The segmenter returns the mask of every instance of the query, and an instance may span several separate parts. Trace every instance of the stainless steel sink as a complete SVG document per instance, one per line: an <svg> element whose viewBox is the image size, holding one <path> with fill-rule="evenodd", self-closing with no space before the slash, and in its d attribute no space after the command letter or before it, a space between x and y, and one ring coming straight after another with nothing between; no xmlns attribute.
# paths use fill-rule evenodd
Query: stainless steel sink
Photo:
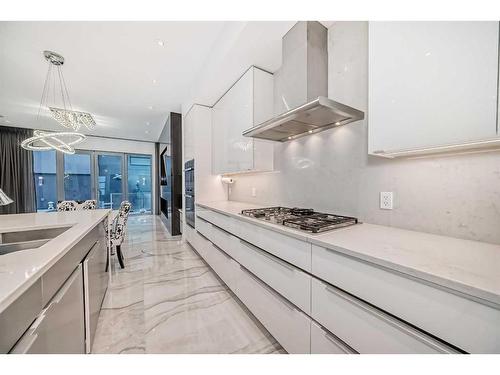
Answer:
<svg viewBox="0 0 500 375"><path fill-rule="evenodd" d="M60 227L45 229L39 229L24 231L19 231L3 233L0 233L0 244L14 243L30 241L37 240L45 240L54 238L58 236L68 230L72 226L64 226Z"/></svg>
<svg viewBox="0 0 500 375"><path fill-rule="evenodd" d="M0 255L4 255L10 253L19 251L29 249L37 248L47 243L51 239L40 239L42 240L37 240L20 242L14 243L0 244Z"/></svg>
<svg viewBox="0 0 500 375"><path fill-rule="evenodd" d="M0 233L0 255L2 255L18 251L29 249L37 248L45 244L52 239L60 235L70 228L72 226L61 227L46 229L42 229L23 231Z"/></svg>

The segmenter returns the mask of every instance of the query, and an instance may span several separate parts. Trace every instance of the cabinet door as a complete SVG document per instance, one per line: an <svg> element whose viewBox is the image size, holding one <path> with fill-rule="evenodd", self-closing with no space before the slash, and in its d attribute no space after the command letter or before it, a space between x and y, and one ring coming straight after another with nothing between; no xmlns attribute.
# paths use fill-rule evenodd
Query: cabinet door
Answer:
<svg viewBox="0 0 500 375"><path fill-rule="evenodd" d="M104 241L102 240L97 242L89 253L84 263L85 302L86 316L86 352L90 353L102 305L108 285L108 274L106 271L106 266L108 253Z"/></svg>
<svg viewBox="0 0 500 375"><path fill-rule="evenodd" d="M77 354L81 354L85 353L84 333L84 309L83 286L82 267L80 264L78 267L64 284L47 306L12 350L11 353L18 354L24 353L47 354L64 354L68 353Z"/></svg>
<svg viewBox="0 0 500 375"><path fill-rule="evenodd" d="M254 165L253 139L242 135L243 131L253 126L253 72L254 68L252 66L213 107L213 139L214 173L218 174L252 170Z"/></svg>
<svg viewBox="0 0 500 375"><path fill-rule="evenodd" d="M435 146L458 144L470 141L489 139L496 136L499 26L497 22L369 22L369 153L375 153L417 149Z"/></svg>
<svg viewBox="0 0 500 375"><path fill-rule="evenodd" d="M184 145L184 152L183 169L185 162L194 158L194 126L195 108L192 108L187 114L184 119L184 129L183 133Z"/></svg>

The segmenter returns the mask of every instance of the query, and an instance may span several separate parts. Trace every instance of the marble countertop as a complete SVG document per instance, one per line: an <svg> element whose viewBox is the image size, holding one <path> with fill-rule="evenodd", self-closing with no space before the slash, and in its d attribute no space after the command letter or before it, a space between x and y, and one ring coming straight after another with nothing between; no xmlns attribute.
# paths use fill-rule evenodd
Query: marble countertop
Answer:
<svg viewBox="0 0 500 375"><path fill-rule="evenodd" d="M306 233L241 215L241 210L264 207L259 205L230 201L219 201L217 202L196 202L197 205L227 214L236 218L292 236L315 245L330 249L381 266L469 295L473 297L500 305L500 245L491 244L378 225L364 223L319 234Z"/></svg>
<svg viewBox="0 0 500 375"><path fill-rule="evenodd" d="M0 313L25 291L45 272L53 265L69 250L110 213L109 209L81 211L24 214L12 215L0 215L0 233L41 229L46 229L69 226L71 227L60 235L38 248L18 251L0 256Z"/></svg>

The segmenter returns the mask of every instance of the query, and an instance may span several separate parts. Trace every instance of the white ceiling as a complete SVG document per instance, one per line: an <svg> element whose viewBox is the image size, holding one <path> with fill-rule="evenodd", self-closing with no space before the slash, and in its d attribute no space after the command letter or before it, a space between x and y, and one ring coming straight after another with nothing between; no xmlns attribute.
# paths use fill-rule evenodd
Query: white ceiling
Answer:
<svg viewBox="0 0 500 375"><path fill-rule="evenodd" d="M0 22L0 116L0 125L15 126L51 130L63 130L49 115L37 119L38 108L48 66L42 54L45 49L61 53L66 59L63 72L74 109L92 113L97 123L97 128L92 131L82 130L87 134L138 140L157 141L169 112L186 112L193 103L212 105L251 64L273 72L281 66L281 41L284 34L294 25L295 21L253 21L249 22L209 21L203 22L181 21L162 21L158 22ZM159 40L165 41L163 48L157 44Z"/></svg>
<svg viewBox="0 0 500 375"><path fill-rule="evenodd" d="M46 49L61 53L65 58L63 72L74 109L92 113L97 123L96 131L83 131L88 134L132 139L157 141L169 111L179 112L193 81L220 35L226 22L0 22L0 115L6 116L0 120L0 125L14 126L53 130L62 130L61 126L49 117L36 118L48 64L41 53ZM164 41L164 47L159 46L158 40Z"/></svg>

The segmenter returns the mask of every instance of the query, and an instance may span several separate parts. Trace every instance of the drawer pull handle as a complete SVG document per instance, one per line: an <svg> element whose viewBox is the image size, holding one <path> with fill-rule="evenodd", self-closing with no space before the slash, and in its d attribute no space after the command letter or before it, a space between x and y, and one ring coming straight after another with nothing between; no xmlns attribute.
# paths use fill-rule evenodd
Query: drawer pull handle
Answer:
<svg viewBox="0 0 500 375"><path fill-rule="evenodd" d="M210 241L207 237L198 230L196 230L197 234L201 236L204 240L209 241Z"/></svg>
<svg viewBox="0 0 500 375"><path fill-rule="evenodd" d="M232 260L232 257L229 255L222 249L218 246L212 243L213 248L214 247L224 255L227 259Z"/></svg>
<svg viewBox="0 0 500 375"><path fill-rule="evenodd" d="M246 273L253 279L272 294L278 299L288 308L292 311L295 311L296 309L294 305L283 297L268 285L264 282L261 280L245 267L241 265L239 265L240 269Z"/></svg>
<svg viewBox="0 0 500 375"><path fill-rule="evenodd" d="M328 331L323 327L321 327L322 330L326 339L346 353L351 354L357 354L357 352L345 344L338 338Z"/></svg>
<svg viewBox="0 0 500 375"><path fill-rule="evenodd" d="M291 265L284 261L268 253L264 250L260 249L260 248L245 241L240 239L240 243L246 247L259 253L271 260L292 271L293 273L296 269Z"/></svg>
<svg viewBox="0 0 500 375"><path fill-rule="evenodd" d="M451 349L439 344L435 341L431 340L424 335L417 331L408 327L402 323L390 318L381 312L369 307L364 303L329 285L325 285L325 289L329 292L336 295L341 298L354 305L362 309L368 313L376 317L406 334L443 353L457 353Z"/></svg>
<svg viewBox="0 0 500 375"><path fill-rule="evenodd" d="M228 231L222 228L215 225L213 225L214 229L215 227L216 229L224 234L229 237L233 237L232 233L231 233Z"/></svg>

